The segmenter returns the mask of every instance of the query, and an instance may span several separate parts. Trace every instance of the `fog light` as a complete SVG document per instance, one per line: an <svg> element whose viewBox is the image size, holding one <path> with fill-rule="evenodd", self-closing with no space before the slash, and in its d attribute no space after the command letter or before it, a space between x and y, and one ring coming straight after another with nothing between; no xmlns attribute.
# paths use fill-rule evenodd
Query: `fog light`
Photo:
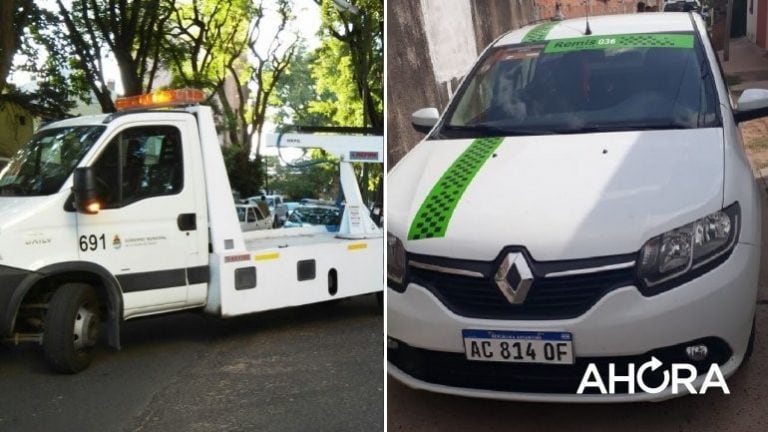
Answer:
<svg viewBox="0 0 768 432"><path fill-rule="evenodd" d="M695 345L686 347L686 353L689 359L693 361L701 361L705 359L708 354L708 350L707 346L702 344L703 345Z"/></svg>
<svg viewBox="0 0 768 432"><path fill-rule="evenodd" d="M398 349L399 345L398 341L392 338L388 337L387 340L387 349L391 349L395 350Z"/></svg>

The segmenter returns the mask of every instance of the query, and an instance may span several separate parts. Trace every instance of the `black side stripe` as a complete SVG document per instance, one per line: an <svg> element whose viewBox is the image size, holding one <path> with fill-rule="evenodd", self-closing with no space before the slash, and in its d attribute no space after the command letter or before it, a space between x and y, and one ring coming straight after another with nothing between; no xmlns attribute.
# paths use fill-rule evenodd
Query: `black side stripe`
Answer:
<svg viewBox="0 0 768 432"><path fill-rule="evenodd" d="M189 279L189 284L208 283L210 279L209 265L203 266L157 271L126 274L117 276L117 279L124 293L158 289L182 286L187 285L187 276Z"/></svg>

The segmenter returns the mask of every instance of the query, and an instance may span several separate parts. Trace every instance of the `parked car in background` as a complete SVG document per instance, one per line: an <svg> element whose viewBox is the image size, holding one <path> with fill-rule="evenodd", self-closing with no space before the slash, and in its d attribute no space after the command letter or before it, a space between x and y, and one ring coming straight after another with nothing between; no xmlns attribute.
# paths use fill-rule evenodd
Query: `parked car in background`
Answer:
<svg viewBox="0 0 768 432"><path fill-rule="evenodd" d="M288 228L314 226L324 225L330 231L337 231L341 222L342 212L338 207L329 205L307 204L299 206L291 212L284 225L284 228Z"/></svg>
<svg viewBox="0 0 768 432"><path fill-rule="evenodd" d="M702 6L699 0L669 0L665 2L662 10L665 12L695 12L701 14L705 19L709 19L709 8L706 6Z"/></svg>
<svg viewBox="0 0 768 432"><path fill-rule="evenodd" d="M238 204L236 207L238 217L242 231L248 231L269 229L273 227L273 216L268 213L265 214L264 210L257 205L245 204Z"/></svg>
<svg viewBox="0 0 768 432"><path fill-rule="evenodd" d="M287 218L288 210L284 205L284 199L282 195L259 195L247 198L246 202L253 205L258 205L264 208L265 202L270 212L274 217L273 222L273 227L276 228L281 227Z"/></svg>

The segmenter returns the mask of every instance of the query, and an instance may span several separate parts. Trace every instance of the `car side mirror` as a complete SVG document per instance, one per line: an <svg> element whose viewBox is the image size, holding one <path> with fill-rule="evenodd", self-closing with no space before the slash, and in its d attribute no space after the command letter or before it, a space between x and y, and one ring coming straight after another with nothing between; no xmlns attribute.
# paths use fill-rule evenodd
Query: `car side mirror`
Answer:
<svg viewBox="0 0 768 432"><path fill-rule="evenodd" d="M433 107L423 108L412 113L411 117L412 127L419 132L426 134L432 129L439 119L439 113L437 109Z"/></svg>
<svg viewBox="0 0 768 432"><path fill-rule="evenodd" d="M91 167L83 167L75 169L73 176L73 191L75 207L79 213L88 214L97 214L101 208L101 205L96 188L95 176Z"/></svg>
<svg viewBox="0 0 768 432"><path fill-rule="evenodd" d="M734 113L734 120L738 123L768 116L768 90L762 89L747 89L742 93L737 102L737 109Z"/></svg>

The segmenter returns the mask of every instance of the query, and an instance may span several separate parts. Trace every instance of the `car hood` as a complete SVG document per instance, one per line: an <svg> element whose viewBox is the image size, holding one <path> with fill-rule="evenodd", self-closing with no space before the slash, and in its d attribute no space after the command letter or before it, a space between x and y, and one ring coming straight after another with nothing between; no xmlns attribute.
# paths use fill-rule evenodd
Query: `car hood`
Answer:
<svg viewBox="0 0 768 432"><path fill-rule="evenodd" d="M493 150L486 153L478 152L458 166L454 163L466 152L471 153L480 140L431 140L420 143L388 174L388 230L400 238L410 252L469 259L494 259L504 246L525 246L536 261L560 260L603 256L636 252L651 237L722 208L724 168L723 134L720 128L687 130L645 131L498 138ZM435 237L418 239L412 234L420 232L414 225L424 223L445 223L445 231ZM447 191L436 185L448 170L455 187ZM437 195L457 194L461 197L456 201L436 199Z"/></svg>

